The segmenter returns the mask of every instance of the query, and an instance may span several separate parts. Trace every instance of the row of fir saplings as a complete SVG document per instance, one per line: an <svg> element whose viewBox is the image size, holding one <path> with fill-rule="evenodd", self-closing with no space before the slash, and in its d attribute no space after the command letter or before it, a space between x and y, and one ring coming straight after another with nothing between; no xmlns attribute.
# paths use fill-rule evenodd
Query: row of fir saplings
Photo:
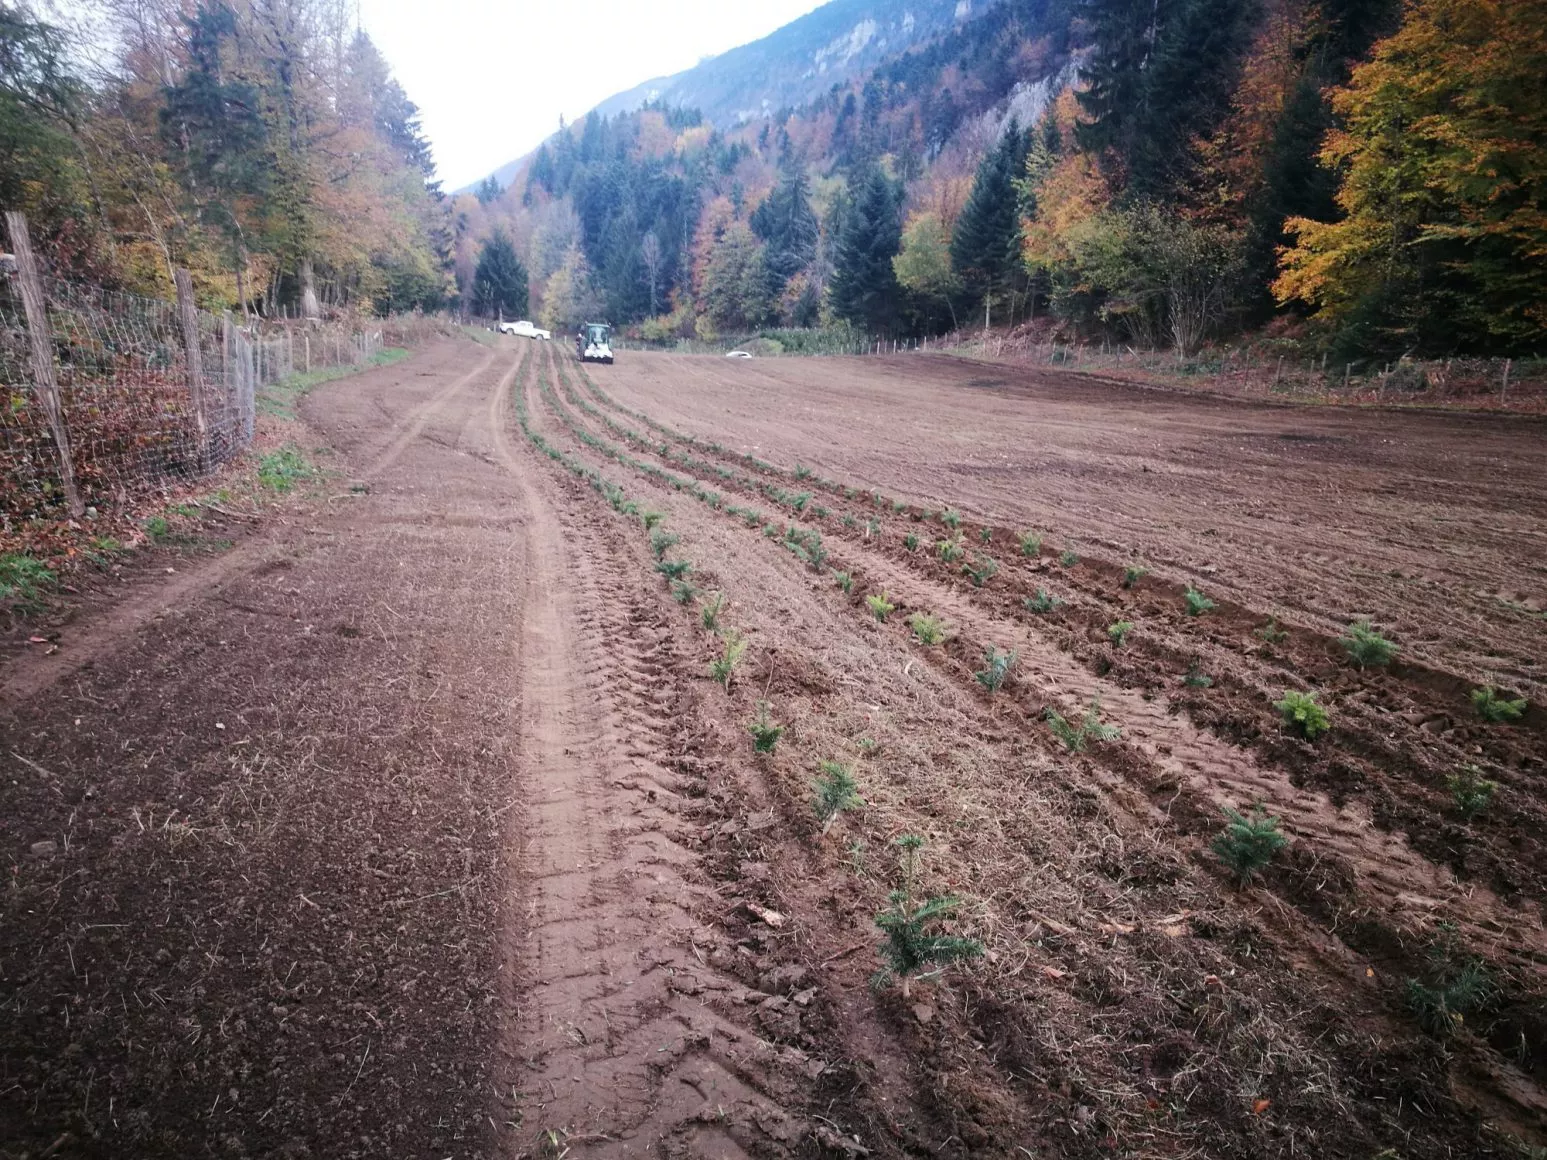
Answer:
<svg viewBox="0 0 1547 1160"><path fill-rule="evenodd" d="M902 849L904 888L889 894L888 908L875 917L887 940L880 948L882 965L873 979L878 987L898 978L906 997L912 979L935 977L952 961L982 954L982 944L937 929L957 913L961 901L953 896L918 897L915 884L923 838L907 834L895 842ZM1430 984L1415 978L1406 979L1406 999L1423 1026L1436 1035L1447 1035L1460 1027L1466 1015L1484 1009L1499 992L1481 961L1461 954L1454 929L1442 924L1442 942L1436 945ZM1257 877L1289 842L1275 818L1256 805L1249 816L1226 808L1227 826L1210 846L1243 887ZM657 567L680 605L690 606L702 595L691 579L692 563L664 558L680 538L660 526L663 514L645 511L593 472L583 471L617 511L638 516L650 536ZM864 805L852 770L838 762L824 761L814 785L813 809L826 834L840 813ZM748 645L742 633L719 625L726 597L715 591L698 603L700 622L722 640L722 653L709 664L709 675L727 689ZM1071 752L1082 751L1088 742L1116 740L1120 730L1102 723L1097 701L1076 722L1048 709L1048 727ZM1469 766L1449 780L1459 814L1469 822L1488 807L1498 786ZM1311 695L1289 692L1276 704L1287 724L1312 741L1331 726L1325 711ZM1361 620L1341 640L1352 661L1361 667L1385 665L1395 658L1396 647ZM1487 686L1474 691L1471 698L1480 715L1491 722L1516 720L1525 713L1525 700L1511 700ZM1016 662L1015 652L990 647L975 678L990 696L1003 686ZM788 525L782 545L818 571L828 556L818 533ZM757 716L749 727L757 754L772 754L786 726L774 722L768 702L759 700ZM939 644L947 630L938 617L916 612L908 622L921 644ZM1207 597L1190 586L1183 598L1187 614L1198 617L1215 607ZM896 609L885 593L865 597L871 613L882 622ZM1032 612L1049 612L1060 602L1042 590L1024 602ZM1028 532L1018 537L1023 554L1038 555L1042 537ZM993 561L965 570L981 585L998 570ZM724 506L725 513L762 524L761 513ZM852 592L852 576L833 569L834 580L845 593ZM1146 571L1134 565L1125 571L1124 587L1131 587ZM1194 668L1188 672L1188 683L1205 687L1211 680ZM1260 634L1270 641L1284 635L1272 620ZM555 449L543 448L573 471L582 470ZM1118 646L1131 628L1120 623L1111 635ZM693 487L694 497L708 503L720 497ZM961 517L949 510L942 518L953 529ZM1072 550L1060 558L1065 567L1078 562ZM765 536L780 536L773 524L763 524ZM866 535L880 530L872 520Z"/></svg>
<svg viewBox="0 0 1547 1160"><path fill-rule="evenodd" d="M877 989L898 980L906 999L913 980L935 978L953 961L982 955L982 943L941 929L958 913L962 901L955 896L921 896L916 886L924 839L914 834L894 839L901 853L902 887L889 893L887 907L874 917L885 939L878 949L881 964L872 980ZM1447 1035L1491 1002L1498 990L1481 962L1458 953L1453 929L1444 928L1444 940L1434 951L1438 969L1432 981L1406 979L1406 999L1423 1027L1436 1035ZM681 537L659 525L664 516L624 499L620 489L606 491L615 509L639 516L649 536L656 569L666 580L676 602L688 607L696 602L701 625L719 635L722 652L709 663L709 676L729 690L732 676L748 648L745 635L720 623L727 602L724 592L702 593L692 581L692 562L666 558ZM1243 888L1257 878L1289 842L1277 819L1256 804L1249 814L1226 808L1226 825L1210 847ZM865 805L852 766L824 759L812 784L812 808L825 836L842 813ZM1099 702L1093 701L1080 718L1071 721L1049 707L1045 715L1050 730L1070 752L1082 752L1090 741L1115 741L1121 731L1101 722ZM1489 806L1497 787L1470 765L1449 780L1459 815L1469 822ZM1326 713L1310 695L1289 691L1277 705L1287 724L1311 741L1330 726ZM1362 666L1387 664L1396 654L1395 645L1376 634L1367 622L1358 622L1342 640L1351 660ZM1017 662L1016 652L990 647L975 678L989 696L1001 690ZM748 727L756 755L771 755L788 726L775 722L769 702L759 699L756 716ZM1525 702L1501 700L1490 687L1473 694L1479 713L1490 721L1515 720L1524 712ZM946 639L947 629L938 616L916 611L907 621L920 645L938 645ZM817 534L787 528L785 545L818 568L825 557ZM883 593L865 597L870 613L883 623L896 608ZM1214 605L1191 588L1186 595L1187 613L1200 616ZM853 588L851 575L834 570L835 583L847 593ZM1208 677L1189 671L1190 683L1208 684ZM1141 575L1131 568L1125 579L1130 584ZM861 749L874 749L874 742L862 738ZM1112 635L1118 645L1128 629Z"/></svg>

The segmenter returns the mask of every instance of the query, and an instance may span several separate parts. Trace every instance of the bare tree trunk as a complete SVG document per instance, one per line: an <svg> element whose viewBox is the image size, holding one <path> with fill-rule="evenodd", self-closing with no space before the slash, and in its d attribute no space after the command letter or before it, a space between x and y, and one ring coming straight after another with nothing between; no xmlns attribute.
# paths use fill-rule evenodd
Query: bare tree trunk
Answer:
<svg viewBox="0 0 1547 1160"><path fill-rule="evenodd" d="M301 286L301 305L303 316L310 321L320 318L320 309L316 292L313 260L308 256L300 261L298 269L298 276Z"/></svg>

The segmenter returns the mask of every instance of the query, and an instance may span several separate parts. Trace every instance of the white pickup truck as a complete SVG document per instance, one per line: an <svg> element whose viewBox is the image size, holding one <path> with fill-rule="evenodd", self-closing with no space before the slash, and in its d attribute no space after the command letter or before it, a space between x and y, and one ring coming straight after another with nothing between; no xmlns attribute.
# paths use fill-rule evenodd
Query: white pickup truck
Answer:
<svg viewBox="0 0 1547 1160"><path fill-rule="evenodd" d="M526 320L503 322L499 324L498 329L500 333L529 338L536 340L551 340L551 332L537 327L531 322Z"/></svg>

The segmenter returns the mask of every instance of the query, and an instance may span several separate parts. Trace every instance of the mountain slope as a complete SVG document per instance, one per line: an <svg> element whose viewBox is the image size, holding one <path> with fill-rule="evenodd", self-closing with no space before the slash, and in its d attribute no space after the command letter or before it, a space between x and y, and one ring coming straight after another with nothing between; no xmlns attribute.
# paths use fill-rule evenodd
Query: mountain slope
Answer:
<svg viewBox="0 0 1547 1160"><path fill-rule="evenodd" d="M709 59L682 73L653 80L604 100L596 110L606 116L630 110L650 101L699 110L714 124L724 129L780 109L803 104L842 82L992 6L997 0L834 0L761 39Z"/></svg>
<svg viewBox="0 0 1547 1160"><path fill-rule="evenodd" d="M594 110L605 117L634 110L651 101L679 108L697 108L711 124L724 130L782 109L803 105L839 84L860 76L887 60L996 6L1001 0L834 0L763 38L708 59L683 72L651 80L603 100ZM526 159L525 155L497 168L492 175L501 187L508 186Z"/></svg>

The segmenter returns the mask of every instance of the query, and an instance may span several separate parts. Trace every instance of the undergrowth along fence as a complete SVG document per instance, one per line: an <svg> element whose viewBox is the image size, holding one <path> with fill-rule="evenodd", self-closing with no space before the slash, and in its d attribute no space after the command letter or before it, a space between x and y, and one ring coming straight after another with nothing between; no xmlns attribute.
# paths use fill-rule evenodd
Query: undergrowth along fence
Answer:
<svg viewBox="0 0 1547 1160"><path fill-rule="evenodd" d="M984 334L980 331L958 331L930 340L927 347L1022 367L1047 366L1076 372L1156 380L1187 388L1298 401L1349 404L1402 404L1538 411L1547 405L1547 360L1473 357L1424 360L1406 357L1390 361L1333 362L1327 354L1313 355L1290 341L1274 340L1204 350L1180 360L1174 350L1152 350L1119 343L1094 344L1061 342L1034 331Z"/></svg>
<svg viewBox="0 0 1547 1160"><path fill-rule="evenodd" d="M1538 411L1547 408L1547 359L1463 358L1332 363L1327 355L1311 355L1292 342L1276 340L1205 350L1180 360L1174 350L1152 350L1119 343L1081 343L1058 341L1039 331L988 332L960 330L933 337L883 338L842 331L784 330L712 339L686 338L652 341L615 335L614 349L714 355L741 349L758 357L855 356L945 352L1023 367L1047 367L1076 372L1161 382L1178 387L1306 402L1402 404Z"/></svg>
<svg viewBox="0 0 1547 1160"><path fill-rule="evenodd" d="M177 270L178 302L168 302L65 281L39 271L21 214L7 213L5 222L15 256L0 272L0 524L82 515L87 507L129 506L136 496L207 475L245 448L254 435L257 391L264 385L307 370L363 363L382 348L382 331L297 322L241 324L231 316L196 309L188 272Z"/></svg>

